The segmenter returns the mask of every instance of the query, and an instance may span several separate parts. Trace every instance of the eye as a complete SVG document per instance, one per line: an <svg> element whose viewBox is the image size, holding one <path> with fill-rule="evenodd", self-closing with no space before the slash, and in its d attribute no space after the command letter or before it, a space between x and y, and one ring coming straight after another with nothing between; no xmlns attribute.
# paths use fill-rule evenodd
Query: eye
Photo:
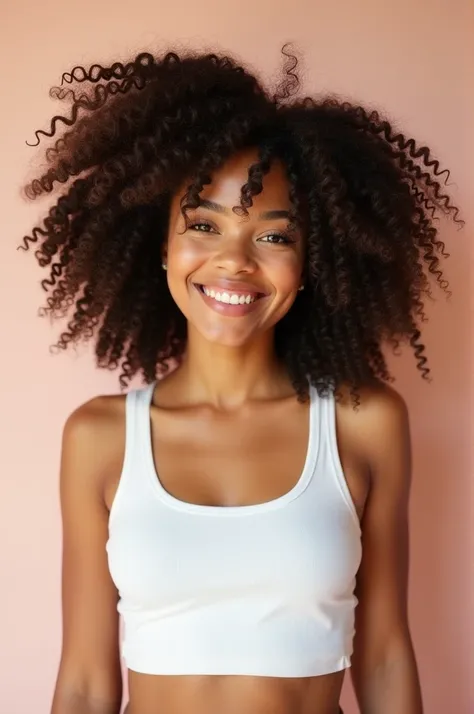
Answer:
<svg viewBox="0 0 474 714"><path fill-rule="evenodd" d="M272 233L267 235L260 238L259 241L267 243L274 245L285 245L290 244L296 242L290 238L287 234L281 233Z"/></svg>
<svg viewBox="0 0 474 714"><path fill-rule="evenodd" d="M203 232L209 232L209 230L213 230L213 226L209 223L205 221L199 220L201 221L194 221L189 222L186 226L188 230L193 230Z"/></svg>

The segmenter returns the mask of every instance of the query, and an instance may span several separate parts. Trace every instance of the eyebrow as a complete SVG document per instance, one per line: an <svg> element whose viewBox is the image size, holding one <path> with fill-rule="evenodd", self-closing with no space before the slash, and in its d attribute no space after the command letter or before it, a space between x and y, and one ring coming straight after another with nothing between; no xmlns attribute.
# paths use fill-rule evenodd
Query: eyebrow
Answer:
<svg viewBox="0 0 474 714"><path fill-rule="evenodd" d="M228 208L218 203L208 200L202 199L200 203L200 207L219 213L229 215L232 211ZM272 210L263 212L259 215L259 219L264 220L273 220L283 218L289 218L289 211L280 209L278 210Z"/></svg>

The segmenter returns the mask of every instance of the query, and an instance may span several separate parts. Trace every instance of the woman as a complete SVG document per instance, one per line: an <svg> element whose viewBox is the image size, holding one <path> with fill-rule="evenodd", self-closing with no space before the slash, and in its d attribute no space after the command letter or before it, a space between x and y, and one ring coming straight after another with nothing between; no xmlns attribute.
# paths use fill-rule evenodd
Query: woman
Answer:
<svg viewBox="0 0 474 714"><path fill-rule="evenodd" d="M44 222L24 243L40 242L35 256L49 271L47 313L57 317L74 308L58 347L96 336L98 365L120 370L122 388L140 371L146 385L119 395L97 397L78 408L67 420L63 436L60 484L63 525L63 643L52 714L119 714L122 698L118 615L124 622L122 653L128 669L128 714L337 714L345 669L349 668L363 714L422 714L421 694L407 616L407 507L411 475L409 422L405 402L393 387L382 351L383 344L409 340L423 377L429 376L418 326L423 317L422 293L430 293L427 269L446 290L434 251L445 252L431 221L436 210L458 213L433 177L439 164L374 113L333 98L299 99L295 60L290 58L283 81L273 94L232 58L194 53L153 56L144 52L128 64L75 69L63 79L91 85L89 93L59 90L58 97L72 100L72 118L55 117L49 135L55 138L60 120L68 129L46 153L51 168L29 186L29 196L49 193L71 180Z"/></svg>

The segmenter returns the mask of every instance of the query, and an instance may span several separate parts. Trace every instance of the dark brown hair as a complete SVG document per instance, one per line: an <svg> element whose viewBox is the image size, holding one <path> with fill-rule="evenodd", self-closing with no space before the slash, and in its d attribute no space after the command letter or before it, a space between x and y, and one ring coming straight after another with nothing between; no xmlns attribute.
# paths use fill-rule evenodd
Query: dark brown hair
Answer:
<svg viewBox="0 0 474 714"><path fill-rule="evenodd" d="M217 168L239 149L258 146L259 161L249 167L248 182L242 187L240 211L246 213L275 157L284 162L288 175L294 220L304 220L307 231L305 287L284 319L276 327L276 348L301 399L306 395L308 377L322 395L330 384L350 383L354 396L358 385L377 379L392 381L381 349L385 341L395 347L404 339L410 343L423 378L429 373L419 326L424 319L422 295L430 295L430 275L442 290L448 291L436 254L447 257L433 221L437 211L457 217L458 211L435 179L443 174L428 148L396 131L380 112L352 104L333 95L316 98L298 97L297 59L283 47L286 63L282 80L273 92L233 58L216 54L167 52L157 57L143 52L127 63L116 62L108 66L77 67L63 77L62 87L52 89L56 97L71 102L70 117L54 116L50 131L37 130L36 135L55 139L45 153L49 168L25 188L29 198L63 189L41 225L22 241L25 249L37 243L35 256L50 275L41 282L48 295L43 313L69 319L56 347L66 349L71 343L94 338L98 366L121 370L120 381L123 388L139 370L147 383L166 371L169 360L180 360L186 341L186 322L171 297L161 265L161 250L166 237L171 197L187 178L189 187L182 201L182 211L199 204L199 193Z"/></svg>

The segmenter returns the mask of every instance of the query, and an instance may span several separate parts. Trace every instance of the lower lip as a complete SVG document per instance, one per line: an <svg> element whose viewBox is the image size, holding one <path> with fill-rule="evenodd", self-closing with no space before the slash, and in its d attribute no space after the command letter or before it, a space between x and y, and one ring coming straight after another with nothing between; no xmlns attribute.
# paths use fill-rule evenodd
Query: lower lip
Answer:
<svg viewBox="0 0 474 714"><path fill-rule="evenodd" d="M230 304L218 301L208 296L196 285L193 285L206 304L219 314L226 316L238 317L247 315L254 311L265 298L260 298L248 304L247 303L241 304Z"/></svg>

